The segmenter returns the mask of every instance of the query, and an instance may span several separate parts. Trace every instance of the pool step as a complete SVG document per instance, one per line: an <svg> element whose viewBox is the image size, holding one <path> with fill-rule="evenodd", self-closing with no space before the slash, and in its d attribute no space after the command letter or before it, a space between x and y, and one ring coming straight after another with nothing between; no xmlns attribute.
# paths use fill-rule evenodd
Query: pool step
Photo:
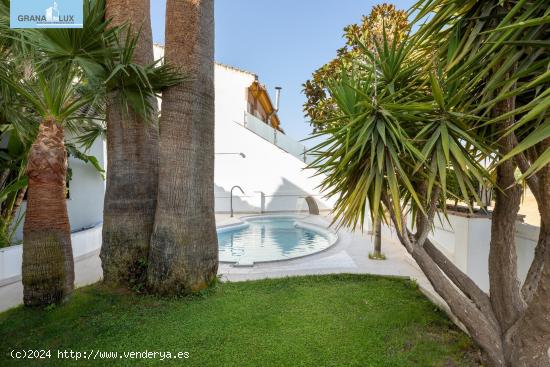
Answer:
<svg viewBox="0 0 550 367"><path fill-rule="evenodd" d="M233 267L252 267L254 266L254 262L253 261L245 260L239 260L238 262L233 265Z"/></svg>

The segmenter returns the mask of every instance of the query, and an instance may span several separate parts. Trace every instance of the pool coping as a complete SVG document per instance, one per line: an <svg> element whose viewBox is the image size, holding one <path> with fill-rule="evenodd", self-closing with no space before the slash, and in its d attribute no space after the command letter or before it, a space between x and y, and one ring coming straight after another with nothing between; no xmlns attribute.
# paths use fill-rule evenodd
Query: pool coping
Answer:
<svg viewBox="0 0 550 367"><path fill-rule="evenodd" d="M330 244L321 250L314 252L289 258L272 260L248 262L232 261L227 261L217 260L222 264L230 264L234 267L253 267L257 264L268 264L286 262L304 258L322 253L334 247L340 240L340 238L337 232L327 227L323 227L313 223L303 221L308 218L317 217L312 215L280 214L260 214L258 215L248 215L235 218L238 222L218 226L215 230L227 230L239 228L246 228L250 225L246 221L247 219L262 218L291 218L296 220L296 226L306 229L315 230L328 237Z"/></svg>

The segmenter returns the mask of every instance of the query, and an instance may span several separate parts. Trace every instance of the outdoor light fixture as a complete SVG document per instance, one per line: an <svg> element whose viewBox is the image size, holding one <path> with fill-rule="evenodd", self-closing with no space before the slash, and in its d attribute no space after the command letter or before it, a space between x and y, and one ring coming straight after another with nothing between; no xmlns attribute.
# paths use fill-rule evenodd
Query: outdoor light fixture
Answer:
<svg viewBox="0 0 550 367"><path fill-rule="evenodd" d="M242 158L246 158L246 155L242 152L235 152L233 153L229 152L227 153L214 153L217 155L238 155L242 157Z"/></svg>

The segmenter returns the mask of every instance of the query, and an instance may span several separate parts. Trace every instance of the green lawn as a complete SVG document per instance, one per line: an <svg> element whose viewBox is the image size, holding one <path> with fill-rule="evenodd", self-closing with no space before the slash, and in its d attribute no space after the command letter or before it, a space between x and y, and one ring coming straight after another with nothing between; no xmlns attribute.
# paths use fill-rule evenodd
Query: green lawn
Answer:
<svg viewBox="0 0 550 367"><path fill-rule="evenodd" d="M474 366L472 359L475 351L469 338L461 332L408 281L373 276L339 275L288 278L284 279L221 284L199 296L176 299L162 299L110 290L100 285L79 289L66 305L48 310L29 310L22 307L0 314L1 366L16 365L45 365L49 366L80 365L102 366L110 365L257 366ZM131 351L189 352L189 359L147 359L81 360L77 362L58 359L57 349L78 352L127 352ZM12 349L51 349L51 359L15 361L8 355Z"/></svg>

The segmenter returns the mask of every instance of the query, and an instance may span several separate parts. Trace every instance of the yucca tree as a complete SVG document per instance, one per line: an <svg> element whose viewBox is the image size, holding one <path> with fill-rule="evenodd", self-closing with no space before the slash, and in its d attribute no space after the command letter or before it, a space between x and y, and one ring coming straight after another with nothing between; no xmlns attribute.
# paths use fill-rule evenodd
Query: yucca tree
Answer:
<svg viewBox="0 0 550 367"><path fill-rule="evenodd" d="M328 139L316 148L318 159L312 165L327 176L323 184L328 193L337 196L335 214L342 225L352 226L361 225L366 211L370 211L375 220L387 209L401 242L416 261L434 287L486 354L487 364L497 366L550 366L550 309L550 258L548 230L549 166L548 66L550 61L547 45L549 15L544 2L524 1L511 2L483 1L425 0L417 6L419 20L429 20L399 46L386 40L377 43L376 52L363 48L363 52L378 66L374 68L366 62L359 77L345 75L327 84L340 112L338 127L324 132ZM489 271L491 291L488 295L440 252L428 239L435 215L446 211L446 200L453 197L467 203L473 198L478 202L476 182L491 182L495 165L497 190L495 210L492 215L492 237L490 245ZM538 200L542 226L535 257L525 283L520 287L517 275L514 233L521 192L514 175L517 166ZM448 191L448 176L458 183L459 190ZM480 163L486 160L493 163L489 168ZM412 223L407 220L407 213L412 214Z"/></svg>
<svg viewBox="0 0 550 367"><path fill-rule="evenodd" d="M439 52L447 56L446 71L452 81L461 86L465 80L470 87L476 87L477 93L457 96L463 109L489 119L487 125L498 162L496 170L497 184L501 189L496 192L496 202L493 214L489 262L490 298L492 309L502 336L505 363L516 366L550 365L550 321L547 316L550 312L550 221L550 110L548 68L550 57L548 42L550 35L550 11L544 1L488 1L484 2L424 1L418 5L423 9L418 16L433 12L433 16L422 31L440 45ZM537 201L541 222L539 237L534 259L523 284L518 281L515 236L515 223L521 198L521 186L514 175L519 170L522 174L521 181L527 184Z"/></svg>
<svg viewBox="0 0 550 367"><path fill-rule="evenodd" d="M104 281L108 283L135 283L145 276L145 270L142 265L147 262L150 240L153 228L157 193L158 167L158 153L159 145L156 100L150 101L154 108L143 118L134 111L125 111L119 100L122 96L120 92L115 90L109 96L107 107L107 149L108 171L104 207L103 232L101 254ZM130 34L137 38L133 54L133 62L140 65L152 64L154 58L150 14L150 2L146 0L106 0L106 17L110 22L109 27L128 26Z"/></svg>
<svg viewBox="0 0 550 367"><path fill-rule="evenodd" d="M155 107L149 103L163 86L180 81L179 75L171 71L169 66L158 66L153 63L144 66L131 63L136 37L126 36L122 47L118 41L121 28L109 27L104 18L104 1L89 0L84 3L86 26L82 29L15 30L1 27L2 36L12 41L10 47L4 49L7 57L0 70L0 79L13 90L19 101L30 106L29 112L39 117L38 134L29 152L27 168L28 184L28 199L24 230L23 249L23 271L24 299L26 305L42 305L60 302L70 294L73 288L74 274L69 222L67 217L65 183L67 171L67 151L64 141L64 129L68 128L77 131L88 125L90 119L102 119L106 96L116 90L121 94L120 105L125 111L131 109L142 116L148 116ZM28 77L22 78L13 71L18 64L28 65ZM6 25L3 18L1 24Z"/></svg>
<svg viewBox="0 0 550 367"><path fill-rule="evenodd" d="M346 41L344 46L336 51L337 57L325 64L312 73L311 79L306 81L302 86L306 100L303 105L303 110L313 128L314 132L330 127L330 119L336 107L326 89L325 81L337 77L344 70L352 71L359 60L364 56L359 45L373 49L375 39L381 40L385 31L389 37L397 37L398 40L408 33L410 26L407 12L396 8L393 4L384 3L373 6L368 16L362 16L361 23L346 25L342 36Z"/></svg>
<svg viewBox="0 0 550 367"><path fill-rule="evenodd" d="M166 61L178 67L191 78L191 82L170 88L163 94L160 136L161 147L160 154L159 188L154 230L151 243L148 274L148 284L154 292L164 294L191 293L207 287L216 276L218 264L218 251L214 207L214 0L168 0L166 16Z"/></svg>

